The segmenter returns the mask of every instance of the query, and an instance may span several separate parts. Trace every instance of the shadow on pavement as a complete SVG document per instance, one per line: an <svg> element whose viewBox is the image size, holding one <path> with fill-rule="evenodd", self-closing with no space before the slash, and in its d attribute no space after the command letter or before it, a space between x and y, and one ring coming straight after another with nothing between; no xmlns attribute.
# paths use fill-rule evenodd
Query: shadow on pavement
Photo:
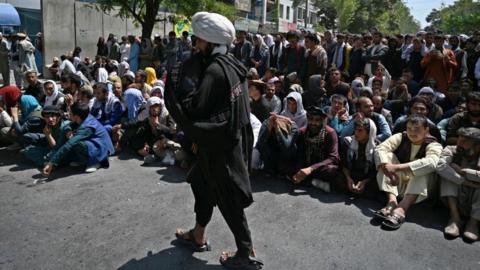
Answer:
<svg viewBox="0 0 480 270"><path fill-rule="evenodd" d="M169 269L183 269L208 270L225 269L220 265L208 265L206 260L202 260L194 257L192 250L185 246L178 244L175 239L171 244L175 246L173 247L162 250L155 254L150 251L147 254L147 256L138 260L134 258L118 268L118 270L146 270Z"/></svg>
<svg viewBox="0 0 480 270"><path fill-rule="evenodd" d="M16 165L19 167L21 167L16 164L21 164L25 163L26 160L22 160L23 155L20 155L18 151L10 151L3 148L4 149L0 149L0 166L7 166ZM11 170L14 168L10 169Z"/></svg>
<svg viewBox="0 0 480 270"><path fill-rule="evenodd" d="M343 195L335 193L327 193L320 190L312 186L308 183L303 183L299 185L294 184L285 178L281 178L279 177L275 178L273 177L269 178L258 175L251 177L252 190L254 193L263 192L269 192L275 194L288 194L292 196L300 196L307 195L313 198L317 199L321 202L326 203L338 203L344 201Z"/></svg>
<svg viewBox="0 0 480 270"><path fill-rule="evenodd" d="M159 168L156 172L162 177L158 180L164 181L170 183L185 183L186 181L186 173L187 171L181 168L174 166L167 166L161 165L159 162ZM183 177L179 177L180 174Z"/></svg>

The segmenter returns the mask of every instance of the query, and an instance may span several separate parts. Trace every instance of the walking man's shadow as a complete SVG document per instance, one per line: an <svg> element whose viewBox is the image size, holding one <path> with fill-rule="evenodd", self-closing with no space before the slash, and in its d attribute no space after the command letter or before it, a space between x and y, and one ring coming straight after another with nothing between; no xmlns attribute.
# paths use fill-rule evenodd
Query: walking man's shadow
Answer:
<svg viewBox="0 0 480 270"><path fill-rule="evenodd" d="M207 261L199 259L193 256L193 252L189 247L179 244L176 239L170 243L175 247L173 247L162 250L155 254L150 251L147 254L147 256L138 260L134 258L118 268L118 270L153 270L168 269L171 270L178 269L213 270L225 269L220 265L209 265Z"/></svg>

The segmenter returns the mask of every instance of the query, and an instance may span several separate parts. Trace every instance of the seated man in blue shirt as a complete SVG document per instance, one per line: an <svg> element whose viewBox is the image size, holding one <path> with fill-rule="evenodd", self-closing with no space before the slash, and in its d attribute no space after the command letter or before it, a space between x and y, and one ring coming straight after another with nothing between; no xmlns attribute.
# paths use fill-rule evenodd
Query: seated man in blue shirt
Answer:
<svg viewBox="0 0 480 270"><path fill-rule="evenodd" d="M120 123L120 120L123 113L123 108L120 100L108 89L108 85L105 83L97 83L94 87L95 100L92 107L91 112L92 116L96 118L105 128L110 134L113 126Z"/></svg>
<svg viewBox="0 0 480 270"><path fill-rule="evenodd" d="M355 120L366 118L370 119L375 123L377 130L377 135L376 137L378 141L382 142L389 138L392 134L390 127L387 121L383 115L374 112L374 106L372 100L368 97L361 96L358 100L357 108L358 112L353 118ZM345 137L354 135L354 121L350 121L350 123L342 129L340 137Z"/></svg>
<svg viewBox="0 0 480 270"><path fill-rule="evenodd" d="M67 160L73 160L78 162L87 166L86 173L94 172L102 166L109 167L108 156L114 153L113 146L109 135L107 131L93 116L89 114L89 108L87 104L77 102L72 105L70 120L79 127L73 131L73 135L65 144L52 154L42 171L43 176L49 176L53 168L63 163Z"/></svg>

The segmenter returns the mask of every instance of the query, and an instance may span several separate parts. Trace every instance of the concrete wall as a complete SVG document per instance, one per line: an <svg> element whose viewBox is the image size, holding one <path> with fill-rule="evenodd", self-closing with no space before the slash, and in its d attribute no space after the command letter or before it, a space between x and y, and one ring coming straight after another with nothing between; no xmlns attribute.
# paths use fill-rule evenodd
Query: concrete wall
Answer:
<svg viewBox="0 0 480 270"><path fill-rule="evenodd" d="M116 12L108 14L98 11L90 4L73 0L42 0L42 7L43 29L45 41L45 63L50 64L54 56L59 56L73 50L77 46L82 47L82 57L89 57L93 58L96 54L96 44L100 36L107 37L110 32L119 37L126 35L141 35L141 26L135 26L131 19L124 20L115 16ZM152 36L156 34L164 35L164 28L163 21L155 25ZM167 35L173 28L173 24L167 23L165 31Z"/></svg>
<svg viewBox="0 0 480 270"><path fill-rule="evenodd" d="M45 50L44 55L45 63L50 64L54 56L58 56L65 53L68 50L72 50L75 46L74 8L74 0L44 0L42 4L42 15L44 35L44 44Z"/></svg>
<svg viewBox="0 0 480 270"><path fill-rule="evenodd" d="M82 56L91 56L96 54L97 49L96 44L100 36L104 36L103 27L103 18L102 14L95 9L88 6L88 3L76 2L74 3L75 7L74 9L75 15L75 36L76 46L82 47Z"/></svg>

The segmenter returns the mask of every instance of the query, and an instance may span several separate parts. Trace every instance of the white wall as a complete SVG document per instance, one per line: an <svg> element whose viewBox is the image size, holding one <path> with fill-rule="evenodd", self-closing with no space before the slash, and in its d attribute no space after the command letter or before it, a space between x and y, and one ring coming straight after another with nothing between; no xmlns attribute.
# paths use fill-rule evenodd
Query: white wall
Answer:
<svg viewBox="0 0 480 270"><path fill-rule="evenodd" d="M59 56L69 50L73 50L75 46L75 37L74 14L74 0L43 0L42 15L44 34L44 44L45 50L44 55L45 63L50 64L54 56Z"/></svg>
<svg viewBox="0 0 480 270"><path fill-rule="evenodd" d="M125 20L114 16L115 14L107 14L90 7L90 4L73 0L43 0L43 7L42 12L45 43L45 63L49 64L54 56L59 56L73 50L77 46L82 47L82 57L88 56L92 58L96 55L96 44L100 36L107 37L110 32L119 37L126 35L141 35L141 27L134 25L131 19ZM163 36L163 21L155 25L152 35L159 34ZM173 25L167 22L166 29L166 34L173 29Z"/></svg>

